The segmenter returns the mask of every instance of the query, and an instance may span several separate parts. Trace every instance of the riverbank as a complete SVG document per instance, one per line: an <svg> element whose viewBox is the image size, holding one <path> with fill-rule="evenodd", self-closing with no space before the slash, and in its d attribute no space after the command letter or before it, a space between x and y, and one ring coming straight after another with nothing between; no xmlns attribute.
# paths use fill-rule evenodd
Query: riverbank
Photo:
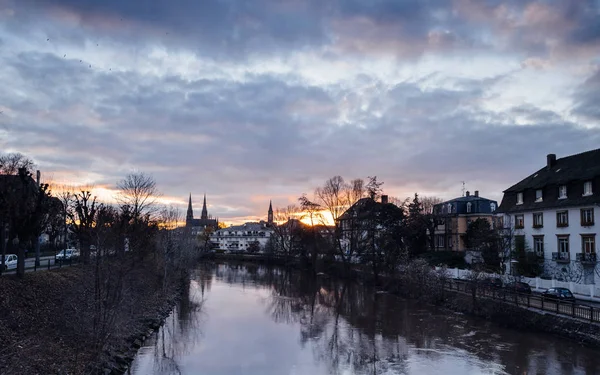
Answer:
<svg viewBox="0 0 600 375"><path fill-rule="evenodd" d="M170 311L182 286L175 282L164 283L163 274L151 265L140 264L122 273L118 288L100 290L107 294L100 305L94 297L98 290L94 288L94 268L83 266L29 274L22 280L9 275L0 279L0 373L5 375L18 374L57 374L122 373L143 339L151 329L157 329ZM99 334L98 327L103 325L107 327ZM97 316L100 308L103 316Z"/></svg>
<svg viewBox="0 0 600 375"><path fill-rule="evenodd" d="M326 265L320 264L317 271L331 276L354 279L359 279L366 283L377 284L378 289L406 298L418 299L434 305L440 306L449 310L483 318L501 326L513 329L552 334L572 340L591 348L600 348L600 325L566 317L544 311L516 306L487 298L473 298L472 296L445 289L444 285L450 279L441 271L432 271L430 267L419 262L406 268L407 272L394 278L386 277L379 277L376 281L367 269L346 269L340 264L335 263ZM219 254L213 259L220 260L253 262L283 266L301 267L298 261L294 262L292 258L271 258L258 255L249 255L239 254L235 255Z"/></svg>

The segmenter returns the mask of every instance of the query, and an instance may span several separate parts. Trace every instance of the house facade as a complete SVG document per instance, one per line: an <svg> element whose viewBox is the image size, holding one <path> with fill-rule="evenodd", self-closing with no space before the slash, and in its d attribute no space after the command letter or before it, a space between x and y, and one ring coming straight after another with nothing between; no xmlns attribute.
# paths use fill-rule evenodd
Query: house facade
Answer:
<svg viewBox="0 0 600 375"><path fill-rule="evenodd" d="M600 270L597 257L597 244L600 225L596 222L600 216L600 149L590 151L557 159L555 154L547 155L546 166L504 191L504 195L499 209L505 226L513 233L515 250L526 250L535 252L544 268L544 273L559 280L589 284L600 283Z"/></svg>
<svg viewBox="0 0 600 375"><path fill-rule="evenodd" d="M216 245L217 249L229 251L258 252L263 251L266 245L273 233L273 230L265 221L259 222L249 222L242 225L232 226L215 231L211 236L211 242Z"/></svg>
<svg viewBox="0 0 600 375"><path fill-rule="evenodd" d="M270 201L267 217L267 222L263 221L257 222L248 222L242 225L232 226L216 230L211 236L211 241L217 249L229 251L258 252L264 251L266 245L273 234L274 228L272 203Z"/></svg>
<svg viewBox="0 0 600 375"><path fill-rule="evenodd" d="M484 219L489 221L492 228L494 225L494 219L498 206L496 201L485 198L479 196L479 191L475 191L472 196L468 190L464 196L447 201L435 205L433 211L435 220L434 241L434 246L437 251L463 251L467 250L466 239L467 230L470 223L478 219Z"/></svg>

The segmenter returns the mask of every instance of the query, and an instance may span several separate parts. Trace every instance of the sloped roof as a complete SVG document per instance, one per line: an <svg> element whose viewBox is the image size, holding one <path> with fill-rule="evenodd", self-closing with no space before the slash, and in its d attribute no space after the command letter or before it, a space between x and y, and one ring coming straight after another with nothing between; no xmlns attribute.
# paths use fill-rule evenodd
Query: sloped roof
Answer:
<svg viewBox="0 0 600 375"><path fill-rule="evenodd" d="M593 150L557 159L555 164L550 168L545 166L516 184L508 188L504 192L512 192L541 188L550 184L556 184L558 185L577 180L589 180L600 175L600 148Z"/></svg>

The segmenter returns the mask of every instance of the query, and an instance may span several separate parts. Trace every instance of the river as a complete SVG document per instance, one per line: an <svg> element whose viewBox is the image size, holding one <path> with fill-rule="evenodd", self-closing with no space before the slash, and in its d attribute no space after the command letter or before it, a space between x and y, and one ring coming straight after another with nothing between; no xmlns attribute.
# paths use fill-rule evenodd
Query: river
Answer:
<svg viewBox="0 0 600 375"><path fill-rule="evenodd" d="M208 264L201 266L192 274L189 289L160 330L143 344L131 366L130 374L139 375L179 374L190 375L226 375L241 374L274 375L366 374L465 375L488 374L600 374L600 357L598 352L554 336L506 329L484 320L436 308L375 291L357 283L347 283L324 277L315 278L300 272L254 265Z"/></svg>

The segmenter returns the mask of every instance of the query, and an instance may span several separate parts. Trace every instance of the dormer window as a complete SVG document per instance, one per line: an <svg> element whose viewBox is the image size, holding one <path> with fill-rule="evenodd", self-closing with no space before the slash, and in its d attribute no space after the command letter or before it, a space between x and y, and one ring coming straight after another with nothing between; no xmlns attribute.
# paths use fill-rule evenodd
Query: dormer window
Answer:
<svg viewBox="0 0 600 375"><path fill-rule="evenodd" d="M542 189L537 189L535 193L536 195L535 202L542 202L543 200L543 193Z"/></svg>
<svg viewBox="0 0 600 375"><path fill-rule="evenodd" d="M592 181L588 181L584 182L584 189L583 196L588 196L593 194L592 187Z"/></svg>
<svg viewBox="0 0 600 375"><path fill-rule="evenodd" d="M567 197L567 187L566 185L562 185L560 186L559 187L559 199L566 199Z"/></svg>
<svg viewBox="0 0 600 375"><path fill-rule="evenodd" d="M519 205L523 204L523 192L518 192L517 195L517 203L515 204Z"/></svg>
<svg viewBox="0 0 600 375"><path fill-rule="evenodd" d="M494 203L490 203L490 208L491 212L495 212L496 208L496 204Z"/></svg>
<svg viewBox="0 0 600 375"><path fill-rule="evenodd" d="M467 213L471 213L472 209L472 204L471 202L467 202L466 206L467 212Z"/></svg>

